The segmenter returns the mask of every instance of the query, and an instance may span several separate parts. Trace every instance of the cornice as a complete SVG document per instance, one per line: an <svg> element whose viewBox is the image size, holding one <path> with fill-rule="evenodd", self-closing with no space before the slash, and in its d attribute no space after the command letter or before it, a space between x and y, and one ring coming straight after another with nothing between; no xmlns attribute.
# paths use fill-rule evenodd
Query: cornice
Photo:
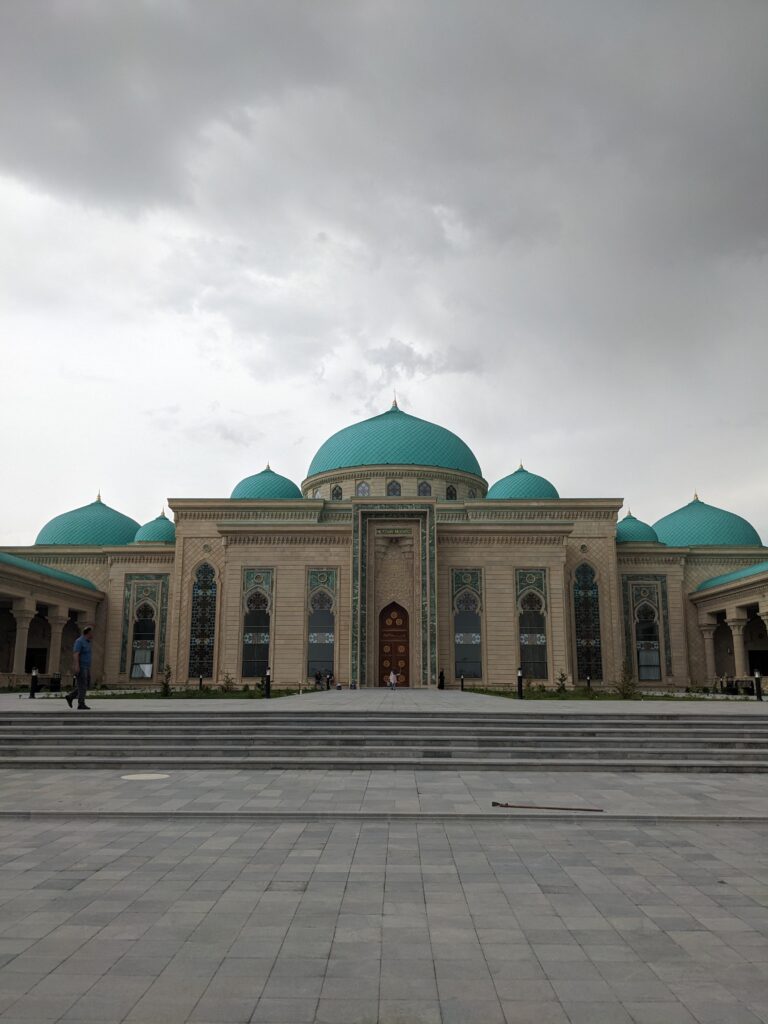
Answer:
<svg viewBox="0 0 768 1024"><path fill-rule="evenodd" d="M481 533L473 534L462 533L458 534L438 535L437 541L440 546L446 545L465 546L489 546L494 545L517 546L547 546L563 548L565 544L565 537L560 535L523 533L516 534L502 533Z"/></svg>
<svg viewBox="0 0 768 1024"><path fill-rule="evenodd" d="M225 539L228 547L234 545L289 546L293 545L326 546L332 545L341 546L351 544L351 533L293 533L289 534L263 533L256 534L252 533L234 534L228 535Z"/></svg>
<svg viewBox="0 0 768 1024"><path fill-rule="evenodd" d="M768 572L759 583L753 576L748 578L748 584L743 580L730 581L719 586L710 588L704 591L694 591L689 594L690 599L697 604L705 604L709 599L721 604L724 599L739 594L739 604L745 603L750 598L768 598Z"/></svg>
<svg viewBox="0 0 768 1024"><path fill-rule="evenodd" d="M643 566L647 567L670 566L674 566L683 569L685 564L684 557L669 555L662 556L649 554L646 556L637 555L625 556L620 556L617 561L618 566L620 570L626 566Z"/></svg>

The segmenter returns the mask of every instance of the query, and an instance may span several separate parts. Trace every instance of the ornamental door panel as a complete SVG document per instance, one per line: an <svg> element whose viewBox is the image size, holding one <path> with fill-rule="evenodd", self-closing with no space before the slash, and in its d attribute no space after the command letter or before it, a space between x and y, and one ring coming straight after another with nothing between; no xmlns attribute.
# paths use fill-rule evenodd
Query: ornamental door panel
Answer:
<svg viewBox="0 0 768 1024"><path fill-rule="evenodd" d="M407 611L396 603L392 603L381 612L379 619L379 661L378 684L385 687L388 683L390 673L393 669L397 674L398 686L409 686L409 620Z"/></svg>

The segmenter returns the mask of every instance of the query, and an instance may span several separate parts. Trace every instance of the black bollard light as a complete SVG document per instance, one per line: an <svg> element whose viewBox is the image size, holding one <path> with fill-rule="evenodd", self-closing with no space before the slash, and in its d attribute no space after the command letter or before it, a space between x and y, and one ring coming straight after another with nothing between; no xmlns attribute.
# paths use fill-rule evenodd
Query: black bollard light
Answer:
<svg viewBox="0 0 768 1024"><path fill-rule="evenodd" d="M199 690L202 691L203 689L203 677L202 672L199 677Z"/></svg>
<svg viewBox="0 0 768 1024"><path fill-rule="evenodd" d="M763 700L762 685L762 680L761 673L759 669L755 669L754 675L755 693L756 698L759 702Z"/></svg>
<svg viewBox="0 0 768 1024"><path fill-rule="evenodd" d="M271 695L271 672L269 667L267 667L264 679L264 693L265 699L270 699Z"/></svg>
<svg viewBox="0 0 768 1024"><path fill-rule="evenodd" d="M517 672L517 695L519 700L524 699L523 684L523 673L522 668L519 668Z"/></svg>
<svg viewBox="0 0 768 1024"><path fill-rule="evenodd" d="M460 677L460 687L461 691L464 691L464 674L462 673Z"/></svg>
<svg viewBox="0 0 768 1024"><path fill-rule="evenodd" d="M35 699L38 688L38 669L34 666L31 671L29 699Z"/></svg>
<svg viewBox="0 0 768 1024"><path fill-rule="evenodd" d="M586 687L588 691L591 691L591 675L587 673L586 678Z"/></svg>

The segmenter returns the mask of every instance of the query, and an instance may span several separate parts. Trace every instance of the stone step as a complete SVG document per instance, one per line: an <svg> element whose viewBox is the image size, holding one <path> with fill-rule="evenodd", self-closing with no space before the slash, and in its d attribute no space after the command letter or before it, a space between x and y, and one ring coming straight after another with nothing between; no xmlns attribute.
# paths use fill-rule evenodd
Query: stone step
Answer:
<svg viewBox="0 0 768 1024"><path fill-rule="evenodd" d="M646 747L632 750L623 745L615 745L598 750L581 746L546 748L540 746L488 747L445 745L427 749L417 746L393 746L385 744L372 744L350 748L343 745L313 744L267 748L256 745L236 745L226 746L201 742L195 746L164 744L155 751L144 745L51 745L40 742L27 745L7 745L0 750L2 757L74 757L118 760L125 757L151 757L159 755L180 759L219 758L233 757L249 761L260 758L292 759L297 757L322 758L348 757L367 761L378 758L411 760L436 758L473 760L502 759L526 760L531 759L568 760L588 758L596 762L605 760L618 761L654 757L683 761L704 758L715 761L738 761L738 751L707 747L688 748L670 747ZM748 750L749 761L768 761L768 750Z"/></svg>
<svg viewBox="0 0 768 1024"><path fill-rule="evenodd" d="M609 760L579 759L554 761L546 759L473 759L453 758L397 759L375 758L367 760L351 757L327 757L321 758L299 757L284 758L190 757L178 758L155 755L140 757L100 758L72 756L68 757L44 757L40 756L0 757L0 768L25 769L70 769L87 768L131 770L139 769L168 770L215 769L312 770L390 770L509 771L688 772L715 773L768 773L768 762L747 760L721 761L708 759L688 760L663 759Z"/></svg>
<svg viewBox="0 0 768 1024"><path fill-rule="evenodd" d="M359 734L342 736L333 734L313 735L226 736L202 732L179 736L167 734L150 736L83 732L69 735L42 733L31 736L0 736L0 752L16 749L34 749L41 745L72 748L96 746L106 751L115 746L134 746L139 749L163 748L169 744L178 749L189 749L204 745L215 745L221 748L271 748L304 749L308 746L335 748L346 746L355 749L386 745L392 748L460 748L480 751L489 749L512 750L531 748L541 751L584 748L596 751L620 748L628 751L705 750L736 751L748 750L768 753L768 739L733 736L721 738L682 735L671 739L648 735L631 737L586 735L534 737L476 736L469 734L458 736L437 734L416 736Z"/></svg>

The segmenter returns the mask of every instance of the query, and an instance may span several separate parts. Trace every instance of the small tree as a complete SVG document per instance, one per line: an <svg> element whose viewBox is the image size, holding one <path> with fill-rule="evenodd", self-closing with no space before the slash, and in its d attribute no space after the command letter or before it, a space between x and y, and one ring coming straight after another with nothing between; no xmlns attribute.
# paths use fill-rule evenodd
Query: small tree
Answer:
<svg viewBox="0 0 768 1024"><path fill-rule="evenodd" d="M228 671L223 674L223 677L221 687L222 691L226 693L230 693L234 691L236 682L235 677Z"/></svg>
<svg viewBox="0 0 768 1024"><path fill-rule="evenodd" d="M163 675L161 685L162 698L170 698L172 694L171 687L172 673L172 669L170 665L166 665L163 671Z"/></svg>
<svg viewBox="0 0 768 1024"><path fill-rule="evenodd" d="M557 677L556 692L559 694L563 694L566 692L567 674L561 670Z"/></svg>
<svg viewBox="0 0 768 1024"><path fill-rule="evenodd" d="M631 661L627 658L623 664L622 673L616 691L622 699L636 699L638 695L638 687Z"/></svg>

